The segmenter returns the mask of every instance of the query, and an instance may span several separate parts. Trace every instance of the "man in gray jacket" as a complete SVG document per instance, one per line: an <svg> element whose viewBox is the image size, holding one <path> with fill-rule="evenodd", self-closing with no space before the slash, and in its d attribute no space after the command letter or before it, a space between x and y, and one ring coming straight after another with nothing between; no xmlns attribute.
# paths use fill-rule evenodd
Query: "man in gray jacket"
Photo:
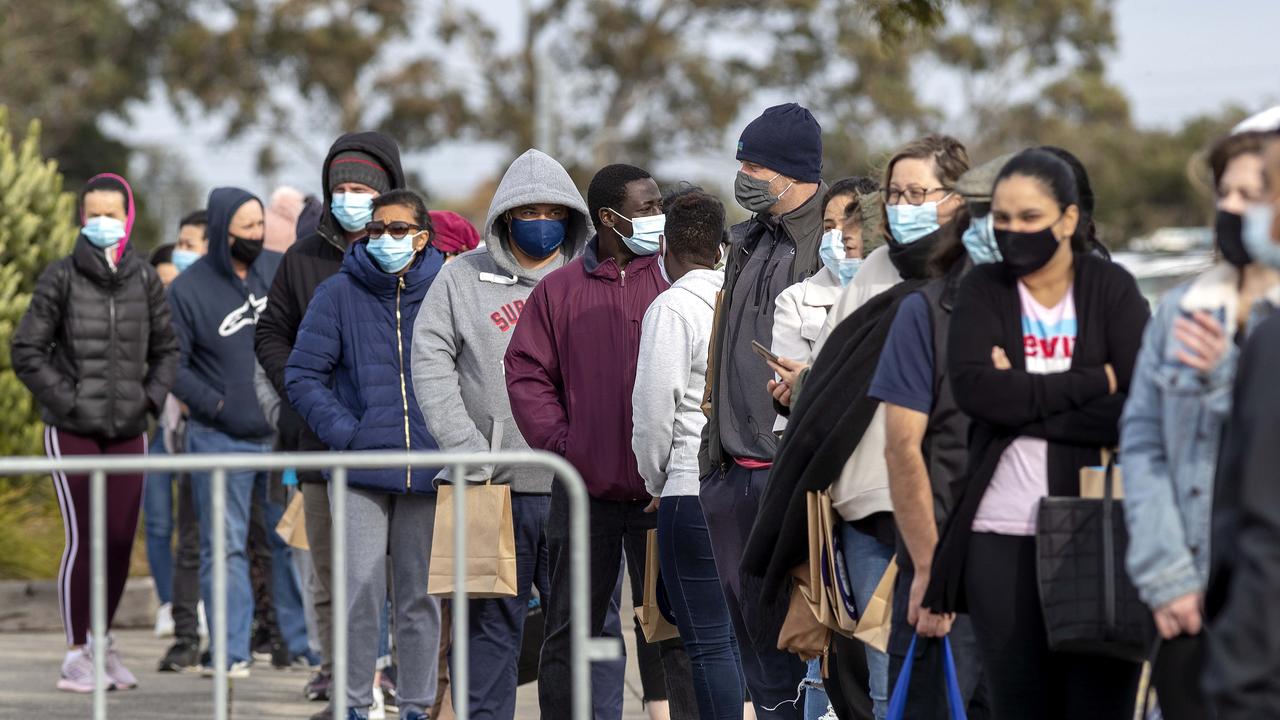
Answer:
<svg viewBox="0 0 1280 720"><path fill-rule="evenodd" d="M483 228L484 246L464 254L441 270L426 296L414 328L412 379L429 430L444 451L529 450L513 420L504 378L503 357L526 300L539 280L581 253L591 232L587 206L566 171L556 160L532 148L513 161L498 187ZM470 602L470 707L473 718L514 718L518 654L534 577L545 578L546 549L543 531L549 508L552 472L537 467L500 467L492 470L493 482L511 484L520 595L514 598L474 600Z"/></svg>

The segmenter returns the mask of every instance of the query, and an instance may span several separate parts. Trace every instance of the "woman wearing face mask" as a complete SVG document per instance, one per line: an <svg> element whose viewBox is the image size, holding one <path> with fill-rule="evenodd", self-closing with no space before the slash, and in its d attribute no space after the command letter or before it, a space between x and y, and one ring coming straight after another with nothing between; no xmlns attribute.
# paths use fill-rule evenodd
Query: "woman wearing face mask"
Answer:
<svg viewBox="0 0 1280 720"><path fill-rule="evenodd" d="M1280 304L1280 272L1253 259L1242 238L1242 213L1265 196L1262 153L1265 134L1245 133L1222 138L1208 155L1217 193L1216 241L1221 259L1213 268L1165 296L1147 328L1122 423L1121 455L1124 462L1125 507L1130 533L1126 567L1140 595L1151 609L1162 640L1152 675L1165 717L1171 720L1211 717L1198 683L1202 664L1202 604L1209 568L1209 540L1215 471L1223 426L1231 410L1232 391L1239 351L1247 335Z"/></svg>
<svg viewBox="0 0 1280 720"><path fill-rule="evenodd" d="M775 302L772 351L779 356L807 365L813 361L815 341L842 288L847 287L857 273L863 258L863 236L859 197L878 190L875 181L866 177L851 177L835 182L823 198L823 235L818 250L823 267L814 275L783 290ZM785 420L780 418L775 431L785 427Z"/></svg>
<svg viewBox="0 0 1280 720"><path fill-rule="evenodd" d="M45 444L50 458L83 455L144 455L148 415L158 414L176 377L179 351L161 281L155 270L128 246L134 211L131 189L119 175L105 174L91 179L79 196L80 233L70 255L48 266L38 281L29 306L11 340L11 358L14 371L32 393L46 425ZM69 648L56 686L61 690L86 694L94 689L92 650L106 652L106 680L112 689L133 689L138 681L123 665L113 642L103 649L87 645L90 620L90 482L88 476L58 473L53 474L68 539L59 570L59 606ZM109 627L124 590L143 491L143 473L109 475L106 499L106 618Z"/></svg>
<svg viewBox="0 0 1280 720"><path fill-rule="evenodd" d="M1137 356L1140 334L1150 314L1133 278L1118 266L1089 254L1078 228L1081 215L1074 174L1065 162L1044 150L1028 150L1014 157L1001 171L993 188L991 215L1002 262L975 267L962 282L952 325L964 331L949 334L948 366L955 402L971 419L968 472L957 485L957 505L939 542L923 607L944 613L967 609L972 621L997 718L1128 718L1132 713L1140 665L1106 657L1050 650L1039 600L1036 559L1036 516L1041 497L1079 495L1079 469L1102 464L1102 450L1118 443L1120 414Z"/></svg>
<svg viewBox="0 0 1280 720"><path fill-rule="evenodd" d="M290 401L316 435L333 450L436 450L439 446L427 427L410 378L413 328L423 299L444 262L441 253L430 245L433 226L422 199L408 190L392 190L373 199L367 240L351 245L338 274L321 284L304 317L284 375ZM349 471L346 525L348 608L348 628L349 658L347 703L353 717L364 717L370 705L378 646L378 614L387 596L387 561L391 568L395 639L399 660L398 690L401 718L422 720L435 701L440 623L440 602L424 593L435 509L434 479L439 469L411 467Z"/></svg>

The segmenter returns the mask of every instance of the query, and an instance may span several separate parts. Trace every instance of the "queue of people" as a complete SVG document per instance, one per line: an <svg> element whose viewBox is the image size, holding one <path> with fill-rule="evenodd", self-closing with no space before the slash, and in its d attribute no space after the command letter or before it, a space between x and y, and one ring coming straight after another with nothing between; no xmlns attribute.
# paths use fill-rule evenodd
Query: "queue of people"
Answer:
<svg viewBox="0 0 1280 720"><path fill-rule="evenodd" d="M80 234L70 255L46 268L12 341L12 365L40 406L49 456L162 453L542 450L565 457L582 475L589 497L589 635L618 638L630 621L650 718L1128 718L1154 698L1165 718L1248 718L1280 714L1280 620L1263 600L1280 575L1274 477L1278 399L1266 375L1280 345L1280 128L1238 130L1206 153L1217 196L1215 265L1149 307L1133 277L1112 259L1093 222L1096 199L1085 165L1066 149L1046 146L975 161L957 138L933 133L902 145L878 177L824 178L821 124L795 102L768 108L740 133L733 197L749 219L729 227L723 202L696 185L662 186L646 169L618 162L597 171L583 196L557 160L531 148L507 167L480 229L409 191L395 140L375 131L338 137L321 169L321 198L276 192L269 207L246 189L219 187L146 262L130 243L136 202L124 177L97 175L79 193ZM346 614L348 717L445 718L450 694L466 693L473 718L515 718L522 644L536 643L541 717L566 717L571 701L569 498L548 470L478 466L459 479L444 468L409 466L346 472L346 607L333 607L331 473L230 471L226 477L227 673L243 679L257 660L313 671L303 691L311 701L332 701L333 613ZM212 498L208 472L110 477L107 513L108 623L121 598L140 509L158 598L157 633L175 638L158 670L212 673L204 609L212 607ZM469 688L449 686L448 604L426 593L440 482L509 485L517 571L515 596L472 599L468 608ZM68 647L56 687L92 692L94 653L103 653L113 689L139 687L114 644L91 646L89 624L88 476L54 475L67 535L58 588ZM624 664L594 663L590 678L594 718L621 717ZM655 591L678 636L649 643L633 613ZM290 546L274 529L292 500L304 522L308 550ZM544 613L545 636L525 633L533 607Z"/></svg>

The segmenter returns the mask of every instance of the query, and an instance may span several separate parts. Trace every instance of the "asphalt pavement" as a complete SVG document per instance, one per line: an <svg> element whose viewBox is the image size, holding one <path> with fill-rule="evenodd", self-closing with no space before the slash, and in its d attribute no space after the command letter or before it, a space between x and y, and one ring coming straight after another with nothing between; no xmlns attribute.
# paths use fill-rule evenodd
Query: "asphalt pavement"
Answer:
<svg viewBox="0 0 1280 720"><path fill-rule="evenodd" d="M54 688L65 651L65 636L60 632L0 633L0 720L88 720L91 716L91 696L59 692ZM196 720L213 717L212 680L193 675L156 672L155 667L171 640L155 638L148 630L127 630L114 634L126 665L139 677L139 688L108 693L108 717L132 720ZM324 708L323 703L305 701L302 691L308 672L275 670L258 664L247 679L231 681L231 717L244 720L275 719L305 719ZM639 698L639 682L634 660L634 635L627 631L628 671L623 720L640 720L645 717ZM539 718L535 683L520 687L516 717L521 720Z"/></svg>

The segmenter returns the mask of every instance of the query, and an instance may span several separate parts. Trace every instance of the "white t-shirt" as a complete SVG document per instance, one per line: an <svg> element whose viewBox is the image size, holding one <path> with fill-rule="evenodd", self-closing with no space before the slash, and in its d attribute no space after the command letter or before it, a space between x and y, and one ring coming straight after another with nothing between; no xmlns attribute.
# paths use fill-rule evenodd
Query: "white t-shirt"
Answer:
<svg viewBox="0 0 1280 720"><path fill-rule="evenodd" d="M974 519L972 531L1008 535L1027 536L1035 534L1037 512L1040 499L1048 494L1047 440L1021 436L1010 444L1001 457ZM1019 281L1018 290L1021 305L1025 364L1027 373L1049 374L1070 370L1077 334L1077 325L1073 289L1069 289L1060 302L1050 309L1040 305L1023 283Z"/></svg>

